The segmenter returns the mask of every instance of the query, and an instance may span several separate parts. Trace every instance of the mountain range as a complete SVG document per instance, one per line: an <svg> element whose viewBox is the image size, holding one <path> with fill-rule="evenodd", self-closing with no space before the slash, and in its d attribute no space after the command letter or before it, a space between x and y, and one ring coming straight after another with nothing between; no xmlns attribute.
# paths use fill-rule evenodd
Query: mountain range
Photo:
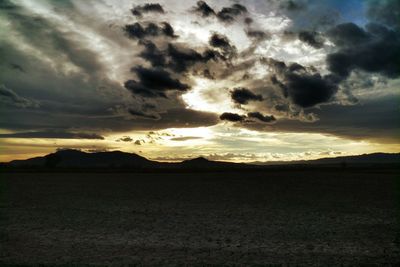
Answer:
<svg viewBox="0 0 400 267"><path fill-rule="evenodd" d="M400 163L400 153L395 153L391 154L385 153L380 153L366 154L355 156L346 156L331 158L325 158L314 160L270 162L236 163L209 160L203 157L196 158L179 162L160 162L149 160L136 154L118 151L102 152L98 152L90 153L77 150L67 149L69 150L61 150L44 156L31 158L24 160L15 160L5 163L1 163L1 167L12 168L60 168L65 169L74 168L129 169L199 169L255 169L276 166L308 166L339 165L342 167L357 165L396 164Z"/></svg>

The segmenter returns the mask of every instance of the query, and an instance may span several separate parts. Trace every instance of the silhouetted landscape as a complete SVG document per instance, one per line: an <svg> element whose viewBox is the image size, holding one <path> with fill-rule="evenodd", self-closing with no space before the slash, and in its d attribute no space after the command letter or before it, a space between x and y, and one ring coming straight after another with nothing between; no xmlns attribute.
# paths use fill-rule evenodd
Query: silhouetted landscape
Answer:
<svg viewBox="0 0 400 267"><path fill-rule="evenodd" d="M118 151L102 152L96 152L90 153L77 150L65 149L41 157L37 157L24 160L15 160L5 163L1 163L0 168L8 170L30 169L33 170L47 170L56 169L60 170L83 169L108 169L108 171L116 171L126 169L133 171L149 171L188 170L195 169L199 171L217 170L226 171L234 169L238 171L249 170L257 170L274 167L278 168L325 167L338 167L342 168L355 167L360 167L364 168L380 166L386 168L390 167L394 168L399 166L400 160L400 153L392 153L394 154L382 153L367 154L356 156L346 156L331 158L324 158L313 160L274 162L235 163L209 160L203 157L200 157L179 162L161 162L149 160L136 154Z"/></svg>
<svg viewBox="0 0 400 267"><path fill-rule="evenodd" d="M127 264L142 266L282 266L289 264L300 266L396 266L400 261L399 195L398 154L376 154L322 159L308 162L270 166L220 162L199 158L178 163L161 163L148 160L135 154L116 152L87 153L74 150L63 150L38 158L14 161L2 166L2 205L0 262L18 266L77 264L76 266L123 266Z"/></svg>

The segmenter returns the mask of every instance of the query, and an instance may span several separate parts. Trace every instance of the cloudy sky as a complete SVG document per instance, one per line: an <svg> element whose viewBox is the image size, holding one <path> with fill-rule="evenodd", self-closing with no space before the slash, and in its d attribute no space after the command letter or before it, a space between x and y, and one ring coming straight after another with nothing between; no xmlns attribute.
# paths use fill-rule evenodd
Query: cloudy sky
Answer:
<svg viewBox="0 0 400 267"><path fill-rule="evenodd" d="M291 160L376 152L399 152L400 70L400 5L398 1L320 0L174 1L168 0L153 2L126 0L0 0L0 161L24 158L52 152L60 148L74 148L89 151L119 150L136 153L156 160L179 160L202 155L214 160L245 161Z"/></svg>

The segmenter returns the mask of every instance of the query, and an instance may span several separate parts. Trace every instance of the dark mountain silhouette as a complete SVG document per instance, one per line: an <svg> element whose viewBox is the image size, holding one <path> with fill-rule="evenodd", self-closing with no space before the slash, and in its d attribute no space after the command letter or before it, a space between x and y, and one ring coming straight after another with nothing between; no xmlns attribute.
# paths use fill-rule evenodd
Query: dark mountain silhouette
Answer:
<svg viewBox="0 0 400 267"><path fill-rule="evenodd" d="M192 159L183 161L179 164L180 167L187 168L194 168L198 169L205 168L230 168L228 167L237 168L245 168L256 167L255 165L240 163L233 163L229 162L213 161L209 160L203 157L200 157Z"/></svg>
<svg viewBox="0 0 400 267"><path fill-rule="evenodd" d="M369 164L396 164L400 163L400 153L391 154L381 153L367 154L356 156L348 156L332 158L325 158L307 161L265 162L255 162L251 164L214 161L209 160L203 157L200 157L176 163L159 162L150 160L136 154L118 151L89 153L77 150L61 150L41 157L37 157L24 160L14 160L7 163L2 163L0 166L14 168L61 168L65 169L72 168L80 168L84 169L97 168L120 169L118 168L135 169L193 169L197 170L218 169L236 170L241 169L256 169L279 165L292 166L310 166L335 165L343 167L352 165Z"/></svg>
<svg viewBox="0 0 400 267"><path fill-rule="evenodd" d="M213 162L203 157L198 157L196 158L182 161L182 163L187 164L206 164L211 162Z"/></svg>
<svg viewBox="0 0 400 267"><path fill-rule="evenodd" d="M57 168L119 168L142 169L160 169L187 168L200 169L233 167L244 167L249 165L238 163L211 161L203 157L192 159L177 163L152 161L136 154L118 151L106 152L99 152L89 153L77 150L67 149L69 150L61 150L41 157L37 157L24 160L14 160L7 163L3 163L3 166L14 167L34 167Z"/></svg>
<svg viewBox="0 0 400 267"><path fill-rule="evenodd" d="M330 158L324 158L313 160L288 161L264 162L253 162L250 164L261 165L276 165L299 164L311 164L315 165L332 164L380 164L380 163L391 164L400 163L400 153L374 153L370 154L366 154L351 156L342 156Z"/></svg>
<svg viewBox="0 0 400 267"><path fill-rule="evenodd" d="M79 150L61 150L42 157L38 157L25 160L15 160L8 163L8 165L15 166L33 166L48 167L52 168L57 167L109 167L113 168L122 167L150 168L155 166L157 163L133 153L127 153L119 151L87 153Z"/></svg>

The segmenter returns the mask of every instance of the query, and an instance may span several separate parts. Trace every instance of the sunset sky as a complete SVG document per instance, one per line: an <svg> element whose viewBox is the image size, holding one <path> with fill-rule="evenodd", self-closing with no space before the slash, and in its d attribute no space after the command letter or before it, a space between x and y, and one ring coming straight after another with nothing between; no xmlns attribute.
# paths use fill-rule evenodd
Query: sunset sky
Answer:
<svg viewBox="0 0 400 267"><path fill-rule="evenodd" d="M171 161L203 156L213 160L253 162L259 161L310 159L377 152L399 152L400 72L400 1L320 0L176 1L88 0L0 0L0 162L47 154L61 148L73 148L88 151L120 150L137 153L148 158L163 161Z"/></svg>

